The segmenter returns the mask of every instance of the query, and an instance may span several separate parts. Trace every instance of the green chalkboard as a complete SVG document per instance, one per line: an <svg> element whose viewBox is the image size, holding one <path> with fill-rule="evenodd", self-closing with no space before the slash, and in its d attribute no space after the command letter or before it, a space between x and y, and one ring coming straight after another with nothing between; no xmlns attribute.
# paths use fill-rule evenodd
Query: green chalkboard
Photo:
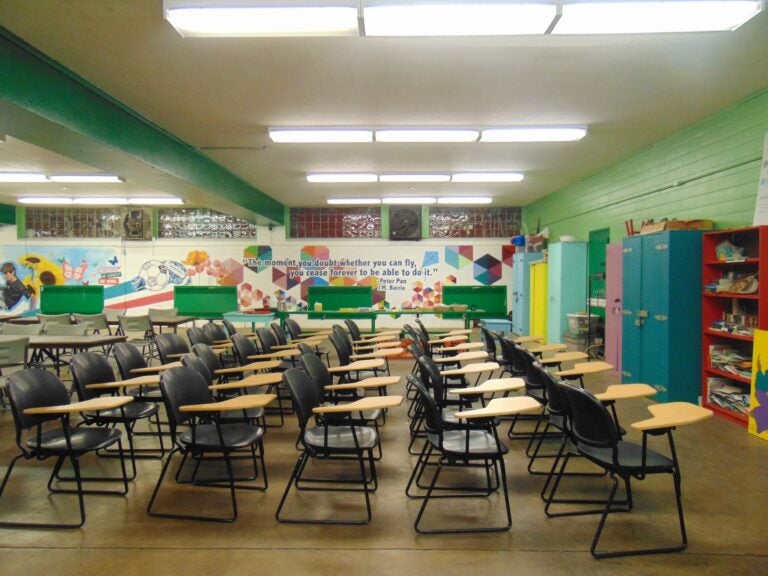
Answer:
<svg viewBox="0 0 768 576"><path fill-rule="evenodd" d="M485 286L451 285L443 287L443 304L447 305L454 304L464 304L468 306L470 311L476 309L482 311L471 317L492 317L502 318L507 316L506 286ZM457 318L463 315L457 312L443 313L443 318Z"/></svg>
<svg viewBox="0 0 768 576"><path fill-rule="evenodd" d="M307 299L309 312L313 311L316 302L321 302L323 311L332 311L344 308L372 307L373 302L373 291L371 287L351 286L312 286L308 288L308 295Z"/></svg>
<svg viewBox="0 0 768 576"><path fill-rule="evenodd" d="M220 319L225 312L238 311L237 286L174 286L174 306L178 311L179 316L192 316L209 319Z"/></svg>
<svg viewBox="0 0 768 576"><path fill-rule="evenodd" d="M104 286L67 285L43 285L40 289L41 307L41 314L98 314L102 312L104 307Z"/></svg>

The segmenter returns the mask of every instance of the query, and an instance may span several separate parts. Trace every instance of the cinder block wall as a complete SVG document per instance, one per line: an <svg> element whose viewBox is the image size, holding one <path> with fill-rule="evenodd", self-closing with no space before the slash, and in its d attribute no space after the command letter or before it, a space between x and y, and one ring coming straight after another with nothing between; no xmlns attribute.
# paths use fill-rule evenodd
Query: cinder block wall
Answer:
<svg viewBox="0 0 768 576"><path fill-rule="evenodd" d="M624 220L633 219L637 228L642 220L651 218L714 219L718 229L751 225L759 179L764 136L768 131L768 89L650 146L607 169L559 191L525 208L522 216L531 231L541 218L541 227L549 226L552 241L564 234L574 234L581 240L588 240L588 230L610 227L612 241L619 241L625 234Z"/></svg>

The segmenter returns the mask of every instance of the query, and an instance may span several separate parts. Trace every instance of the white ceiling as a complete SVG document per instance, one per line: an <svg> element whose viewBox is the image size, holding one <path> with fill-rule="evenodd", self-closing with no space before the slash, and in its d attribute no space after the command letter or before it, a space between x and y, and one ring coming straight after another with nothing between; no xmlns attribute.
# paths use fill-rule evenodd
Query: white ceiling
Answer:
<svg viewBox="0 0 768 576"><path fill-rule="evenodd" d="M153 122L198 149L277 200L289 206L320 206L328 196L443 195L490 194L496 206L521 206L601 170L644 147L768 87L768 13L763 13L734 32L627 36L446 38L283 38L183 39L162 17L162 0L0 0L0 25ZM322 145L274 144L267 137L268 126L444 126L477 127L518 124L588 124L590 133L581 142L525 144L375 144ZM527 175L522 183L490 184L307 184L305 172L388 172L523 171ZM21 146L22 158L0 152L0 162L22 162L30 169L67 170L61 157L38 154ZM0 200L8 202L26 190L17 185L0 185Z"/></svg>

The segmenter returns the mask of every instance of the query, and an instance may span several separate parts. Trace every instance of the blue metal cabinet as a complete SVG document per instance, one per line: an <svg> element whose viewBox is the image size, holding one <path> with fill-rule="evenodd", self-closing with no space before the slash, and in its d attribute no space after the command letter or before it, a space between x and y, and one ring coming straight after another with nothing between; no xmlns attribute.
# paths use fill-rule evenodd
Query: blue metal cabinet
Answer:
<svg viewBox="0 0 768 576"><path fill-rule="evenodd" d="M530 324L529 318L530 296L529 292L530 280L530 264L542 259L542 253L531 253L521 252L513 254L513 267L512 302L511 302L513 314L512 319L512 331L518 335L528 335Z"/></svg>
<svg viewBox="0 0 768 576"><path fill-rule="evenodd" d="M563 333L568 327L567 314L586 311L587 285L587 244L579 242L561 242L549 245L548 298L547 323L547 338L549 343L563 343Z"/></svg>
<svg viewBox="0 0 768 576"><path fill-rule="evenodd" d="M693 231L667 231L659 233L625 238L623 244L622 382L645 382L659 390L654 399L660 401L682 401L697 402L700 391L701 234Z"/></svg>

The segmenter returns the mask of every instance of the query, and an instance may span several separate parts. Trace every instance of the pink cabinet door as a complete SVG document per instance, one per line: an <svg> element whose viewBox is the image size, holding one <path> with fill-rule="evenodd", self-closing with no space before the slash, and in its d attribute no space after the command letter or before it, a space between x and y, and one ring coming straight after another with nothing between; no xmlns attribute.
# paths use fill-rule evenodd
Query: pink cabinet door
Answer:
<svg viewBox="0 0 768 576"><path fill-rule="evenodd" d="M605 361L615 366L615 373L621 375L622 328L623 308L622 301L623 247L621 243L613 243L606 246L607 257L606 262L606 309L605 323L606 329L605 338Z"/></svg>

